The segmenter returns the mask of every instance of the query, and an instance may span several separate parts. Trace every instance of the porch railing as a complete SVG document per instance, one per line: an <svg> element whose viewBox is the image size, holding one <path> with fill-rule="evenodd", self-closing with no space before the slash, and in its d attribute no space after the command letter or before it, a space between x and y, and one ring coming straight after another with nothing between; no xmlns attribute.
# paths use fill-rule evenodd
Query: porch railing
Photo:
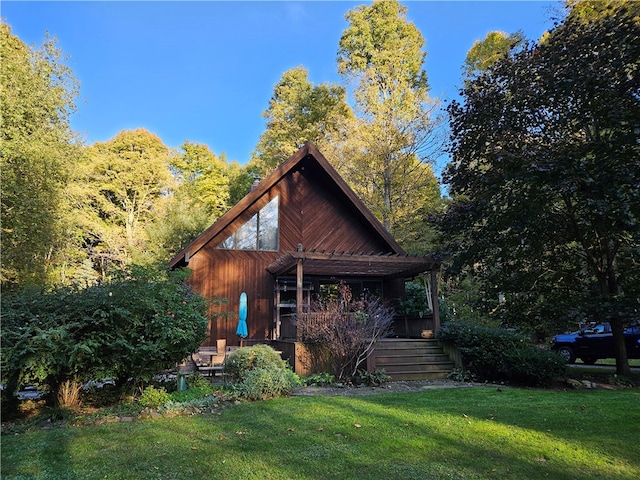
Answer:
<svg viewBox="0 0 640 480"><path fill-rule="evenodd" d="M297 315L287 315L282 317L281 330L281 339L298 340L302 338L308 338L313 337L314 333L323 328L326 324L328 319L333 318L335 314L324 312L313 312L311 313L304 313L300 314L300 321L297 321ZM355 322L356 316L354 312L340 315L347 322Z"/></svg>
<svg viewBox="0 0 640 480"><path fill-rule="evenodd" d="M322 328L324 322L333 314L324 312L319 312L315 313L302 313L300 318L304 321L296 322L296 315L282 315L281 322L280 339L287 340L297 340L312 337L315 330ZM403 338L420 338L423 330L434 330L434 322L433 315L429 314L422 317L412 317L398 316L394 318L392 328L392 336ZM346 321L355 321L355 313L351 313L343 315Z"/></svg>

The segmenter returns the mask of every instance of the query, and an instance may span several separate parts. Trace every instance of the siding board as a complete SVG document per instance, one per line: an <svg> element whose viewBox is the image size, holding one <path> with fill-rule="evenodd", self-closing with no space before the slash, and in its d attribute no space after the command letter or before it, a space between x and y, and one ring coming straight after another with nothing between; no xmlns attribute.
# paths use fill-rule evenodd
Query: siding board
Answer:
<svg viewBox="0 0 640 480"><path fill-rule="evenodd" d="M215 345L216 339L225 338L229 346L239 345L239 338L235 335L240 292L246 292L248 299L248 315L247 322L250 340L258 341L270 338L273 320L273 298L274 278L265 268L286 252L295 250L300 242L306 250L348 252L374 254L404 254L401 248L364 207L323 157L311 146L305 156L303 148L274 173L283 176L271 179L248 195L172 260L171 265L178 266L187 253L191 253L188 266L193 272L189 280L194 289L208 298L216 297L227 299L227 304L211 306L210 312L213 319L207 345ZM230 250L217 249L218 245L275 196L279 197L279 239L277 252ZM397 293L404 288L399 281L385 282L384 291Z"/></svg>

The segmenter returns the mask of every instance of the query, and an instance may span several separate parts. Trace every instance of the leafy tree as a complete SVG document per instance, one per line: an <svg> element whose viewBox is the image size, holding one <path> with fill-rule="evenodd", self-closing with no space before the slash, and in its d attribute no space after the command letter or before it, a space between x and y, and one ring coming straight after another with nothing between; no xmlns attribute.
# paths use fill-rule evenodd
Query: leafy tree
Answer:
<svg viewBox="0 0 640 480"><path fill-rule="evenodd" d="M142 249L138 249L135 258L137 263L144 264L165 263L182 250L192 241L215 221L215 217L205 205L195 202L183 192L179 191L170 196L159 199L154 210L156 214L152 220L147 224L145 229L147 240Z"/></svg>
<svg viewBox="0 0 640 480"><path fill-rule="evenodd" d="M429 85L423 66L425 57L423 37L415 25L406 19L407 8L394 1L377 0L369 6L359 6L347 13L348 27L343 33L339 43L338 66L340 74L352 83L358 119L349 131L349 142L342 154L343 161L338 168L388 230L408 219L410 206L420 205L423 189L432 187L434 178L430 169L423 166L424 162L436 158L441 143L438 134L437 103L428 96Z"/></svg>
<svg viewBox="0 0 640 480"><path fill-rule="evenodd" d="M254 159L245 166L243 167L237 161L232 162L228 165L229 187L229 205L232 206L239 202L250 190L254 182L262 177L262 169L260 166L260 162Z"/></svg>
<svg viewBox="0 0 640 480"><path fill-rule="evenodd" d="M185 247L228 209L229 189L229 174L225 155L217 156L205 145L186 141L180 148L180 153L171 157L170 164L176 183L171 194L161 196L155 203L150 221L146 223L145 231L147 239L143 249L137 249L136 262L143 263L166 262Z"/></svg>
<svg viewBox="0 0 640 480"><path fill-rule="evenodd" d="M178 156L174 156L170 162L178 181L177 191L183 193L195 203L201 204L210 211L213 219L220 217L228 209L229 187L229 181L226 173L227 163L225 155L218 157L205 145L186 141L180 148L181 152Z"/></svg>
<svg viewBox="0 0 640 480"><path fill-rule="evenodd" d="M104 275L113 267L121 267L131 262L132 255L144 248L146 240L145 227L155 216L158 203L163 195L168 193L174 182L169 170L170 151L157 136L143 129L123 131L107 142L98 142L87 150L84 164L77 167L74 188L69 193L77 210L76 223L80 243L89 251L94 268Z"/></svg>
<svg viewBox="0 0 640 480"><path fill-rule="evenodd" d="M453 102L450 106L453 160L444 174L454 200L443 219L442 227L456 242L453 246L460 264L467 264L482 278L486 292L497 299L501 291L507 300L498 308L505 322L539 324L541 319L578 317L611 322L617 349L617 373L628 374L629 368L622 334L623 324L637 314L640 279L638 264L640 260L640 182L639 109L640 4L633 2L587 2L588 7L597 9L597 15L582 16L584 4L579 2L569 13L566 19L537 44L499 60L462 90L463 103Z"/></svg>
<svg viewBox="0 0 640 480"><path fill-rule="evenodd" d="M204 338L208 321L206 315L208 304L203 298L195 294L185 282L187 272L131 268L121 277L84 289L60 288L50 292L23 290L18 294L2 296L3 325L2 332L2 375L8 402L17 388L33 383L47 386L52 394L51 400L58 398L58 391L65 382L77 385L90 380L115 379L118 386L133 385L148 381L157 373L173 367L198 347Z"/></svg>
<svg viewBox="0 0 640 480"><path fill-rule="evenodd" d="M2 189L1 221L2 225L2 264L0 277L5 288L10 285L41 284L48 282L61 251L66 236L63 221L65 207L63 194L67 181L67 167L78 153L74 142L74 135L69 126L69 118L75 107L74 102L78 92L78 83L65 63L54 39L47 38L39 48L30 48L12 33L9 25L0 22L0 105L2 121L0 128L0 166Z"/></svg>
<svg viewBox="0 0 640 480"><path fill-rule="evenodd" d="M261 176L265 176L297 151L300 146L307 141L312 141L326 154L344 139L346 121L352 116L351 111L346 102L346 93L344 87L330 84L313 85L308 79L308 71L300 65L284 73L276 85L267 110L262 114L267 122L267 129L260 137L253 160L259 167Z"/></svg>
<svg viewBox="0 0 640 480"><path fill-rule="evenodd" d="M483 40L476 40L471 48L467 53L463 67L463 76L467 79L471 79L486 70L502 57L509 54L512 50L523 46L525 41L524 34L520 31L510 34L500 31L493 31L488 33Z"/></svg>

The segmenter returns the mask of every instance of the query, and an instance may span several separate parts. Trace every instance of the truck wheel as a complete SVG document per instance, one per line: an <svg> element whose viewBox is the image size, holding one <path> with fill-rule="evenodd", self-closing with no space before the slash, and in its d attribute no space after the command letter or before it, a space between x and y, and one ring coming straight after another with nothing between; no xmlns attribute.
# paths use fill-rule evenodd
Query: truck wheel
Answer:
<svg viewBox="0 0 640 480"><path fill-rule="evenodd" d="M557 351L560 356L565 359L566 363L571 364L575 362L575 355L571 347L565 346L560 346Z"/></svg>

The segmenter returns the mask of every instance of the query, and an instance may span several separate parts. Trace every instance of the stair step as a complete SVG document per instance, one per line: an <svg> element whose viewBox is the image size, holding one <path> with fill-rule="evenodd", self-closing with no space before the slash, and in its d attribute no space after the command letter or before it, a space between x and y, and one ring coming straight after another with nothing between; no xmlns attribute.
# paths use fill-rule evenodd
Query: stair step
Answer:
<svg viewBox="0 0 640 480"><path fill-rule="evenodd" d="M431 372L397 372L389 375L392 381L433 380L446 378L450 372L448 369L447 371Z"/></svg>
<svg viewBox="0 0 640 480"><path fill-rule="evenodd" d="M428 365L422 364L401 364L389 365L381 366L389 376L399 372L410 372L414 373L421 372L428 372L445 371L450 372L453 368L453 364L440 363L438 364L432 364Z"/></svg>
<svg viewBox="0 0 640 480"><path fill-rule="evenodd" d="M434 339L385 339L376 343L373 355L374 369L384 369L393 381L408 380L424 380L444 378L453 370L454 364L444 352L438 341Z"/></svg>
<svg viewBox="0 0 640 480"><path fill-rule="evenodd" d="M390 355L399 354L410 355L412 354L417 355L421 355L442 354L443 352L442 348L428 347L421 348L401 348L397 349L387 348L376 349L377 355Z"/></svg>
<svg viewBox="0 0 640 480"><path fill-rule="evenodd" d="M410 362L427 363L448 362L450 361L449 356L443 353L437 354L422 355L410 354L390 354L376 355L376 363L390 363L403 362L401 363Z"/></svg>
<svg viewBox="0 0 640 480"><path fill-rule="evenodd" d="M399 348L421 346L429 346L440 347L440 344L438 340L428 339L417 340L407 339L402 339L400 340L383 340L376 343L377 348Z"/></svg>

